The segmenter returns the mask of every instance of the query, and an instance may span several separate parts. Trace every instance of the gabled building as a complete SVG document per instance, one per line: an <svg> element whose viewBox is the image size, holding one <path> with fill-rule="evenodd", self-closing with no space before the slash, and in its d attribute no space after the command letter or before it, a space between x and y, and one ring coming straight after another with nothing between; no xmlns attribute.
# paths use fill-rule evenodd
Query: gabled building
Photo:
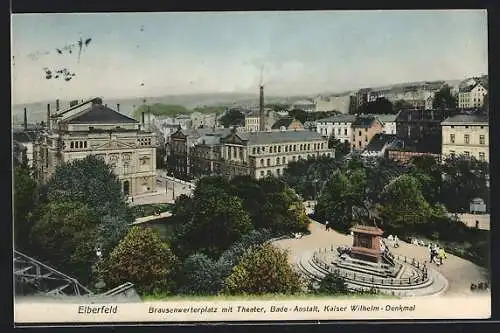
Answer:
<svg viewBox="0 0 500 333"><path fill-rule="evenodd" d="M422 110L407 109L400 111L396 119L396 133L399 139L403 140L409 144L416 144L421 140L437 140L436 145L437 151L432 151L438 153L439 153L440 142L441 138L441 127L440 123L444 120L444 112L441 110Z"/></svg>
<svg viewBox="0 0 500 333"><path fill-rule="evenodd" d="M67 109L52 115L48 107L48 116L50 123L48 130L37 142L34 148L35 177L42 183L47 182L58 167L66 163L92 155L102 158L112 169L122 184L122 188L125 195L137 195L156 191L156 143L155 136L152 132L144 130L143 126L137 121L105 106L100 98L96 98L79 104L74 104Z"/></svg>
<svg viewBox="0 0 500 333"><path fill-rule="evenodd" d="M231 130L232 129L227 128L223 129L213 129L212 132L207 133L198 138L195 143L190 152L190 175L194 177L208 176L213 175L221 174L223 170L221 160L221 138L222 138L230 134Z"/></svg>
<svg viewBox="0 0 500 333"><path fill-rule="evenodd" d="M447 157L455 155L463 155L473 157L481 161L489 162L489 120L485 113L468 115L464 114L456 115L445 119L441 124L442 130L442 153L443 157Z"/></svg>
<svg viewBox="0 0 500 333"><path fill-rule="evenodd" d="M404 143L398 139L396 135L394 134L377 133L374 136L366 147L361 154L362 157L382 157L386 156L386 153L389 148L398 148L403 147Z"/></svg>
<svg viewBox="0 0 500 333"><path fill-rule="evenodd" d="M377 117L383 126L382 132L386 134L396 134L396 119L398 115L399 114L381 114L379 115L375 115L373 116Z"/></svg>
<svg viewBox="0 0 500 333"><path fill-rule="evenodd" d="M485 101L485 97L488 93L488 83L487 79L472 79L464 84L459 88L458 101L458 105L460 109L465 109L478 108L482 107Z"/></svg>
<svg viewBox="0 0 500 333"><path fill-rule="evenodd" d="M363 151L371 140L376 134L381 133L383 129L383 125L377 117L371 116L358 116L351 126L352 128L352 139L351 143L352 147L352 150L359 151Z"/></svg>

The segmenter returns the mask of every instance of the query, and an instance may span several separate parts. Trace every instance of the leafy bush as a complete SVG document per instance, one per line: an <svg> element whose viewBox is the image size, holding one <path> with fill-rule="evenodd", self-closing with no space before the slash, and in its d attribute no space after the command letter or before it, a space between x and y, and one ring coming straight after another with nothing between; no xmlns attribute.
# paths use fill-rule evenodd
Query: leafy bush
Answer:
<svg viewBox="0 0 500 333"><path fill-rule="evenodd" d="M177 276L177 279L179 287L178 292L182 294L201 295L215 295L221 290L223 285L222 272L218 267L218 263L202 253L195 253L187 258L184 262L180 271Z"/></svg>
<svg viewBox="0 0 500 333"><path fill-rule="evenodd" d="M348 293L347 285L345 282L345 280L336 274L331 273L324 277L319 283L319 287L316 291L317 293L322 294L331 295L344 294Z"/></svg>
<svg viewBox="0 0 500 333"><path fill-rule="evenodd" d="M226 279L224 292L228 294L263 294L267 293L280 294L292 294L302 291L302 282L298 273L294 271L288 262L287 251L279 249L269 244L265 244L260 246L249 249L243 256L239 264L234 267L230 276Z"/></svg>
<svg viewBox="0 0 500 333"><path fill-rule="evenodd" d="M102 265L101 270L104 280L110 287L114 287L126 282L134 283L139 293L146 293L160 291L168 291L172 290L171 275L177 264L177 259L172 253L166 243L162 242L158 234L148 228L133 227L112 252L109 257Z"/></svg>

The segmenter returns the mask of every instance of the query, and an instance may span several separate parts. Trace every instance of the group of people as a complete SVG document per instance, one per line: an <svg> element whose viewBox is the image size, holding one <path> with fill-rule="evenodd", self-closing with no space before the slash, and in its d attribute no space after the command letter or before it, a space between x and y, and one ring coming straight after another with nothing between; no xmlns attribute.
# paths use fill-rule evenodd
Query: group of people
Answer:
<svg viewBox="0 0 500 333"><path fill-rule="evenodd" d="M436 263L438 266L443 264L443 260L447 259L446 253L444 249L439 247L437 244L431 244L433 243L429 244L430 258L430 263Z"/></svg>
<svg viewBox="0 0 500 333"><path fill-rule="evenodd" d="M397 235L395 235L393 236L392 234L388 236L387 239L394 248L398 248L399 246L399 239Z"/></svg>

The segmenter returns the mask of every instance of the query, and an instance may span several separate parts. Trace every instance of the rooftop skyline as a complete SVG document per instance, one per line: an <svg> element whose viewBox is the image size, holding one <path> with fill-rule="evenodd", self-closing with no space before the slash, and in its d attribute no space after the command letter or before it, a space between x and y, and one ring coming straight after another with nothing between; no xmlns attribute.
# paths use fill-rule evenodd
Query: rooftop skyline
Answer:
<svg viewBox="0 0 500 333"><path fill-rule="evenodd" d="M116 98L181 94L229 92L254 93L259 85L263 65L266 94L286 95L341 91L394 83L433 80L459 79L488 73L487 15L485 10L413 10L409 11L336 11L141 13L59 14L12 14L13 103L25 103L58 98L67 99L101 96ZM80 39L93 38L87 48L83 48L79 62L77 48L71 53L58 54L55 50ZM44 67L54 70L67 68L77 75L69 81L62 79L45 80ZM36 58L29 55L38 52Z"/></svg>

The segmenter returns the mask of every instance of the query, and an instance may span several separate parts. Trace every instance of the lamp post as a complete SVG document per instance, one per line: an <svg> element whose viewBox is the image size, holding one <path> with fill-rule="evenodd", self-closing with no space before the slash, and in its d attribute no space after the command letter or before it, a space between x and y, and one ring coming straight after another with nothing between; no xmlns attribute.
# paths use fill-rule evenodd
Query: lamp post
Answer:
<svg viewBox="0 0 500 333"><path fill-rule="evenodd" d="M97 261L96 264L96 269L98 277L98 281L95 285L95 289L96 288L98 292L105 288L106 284L102 278L100 270L100 266L102 262L102 251L99 245L98 247L97 245L96 250Z"/></svg>

